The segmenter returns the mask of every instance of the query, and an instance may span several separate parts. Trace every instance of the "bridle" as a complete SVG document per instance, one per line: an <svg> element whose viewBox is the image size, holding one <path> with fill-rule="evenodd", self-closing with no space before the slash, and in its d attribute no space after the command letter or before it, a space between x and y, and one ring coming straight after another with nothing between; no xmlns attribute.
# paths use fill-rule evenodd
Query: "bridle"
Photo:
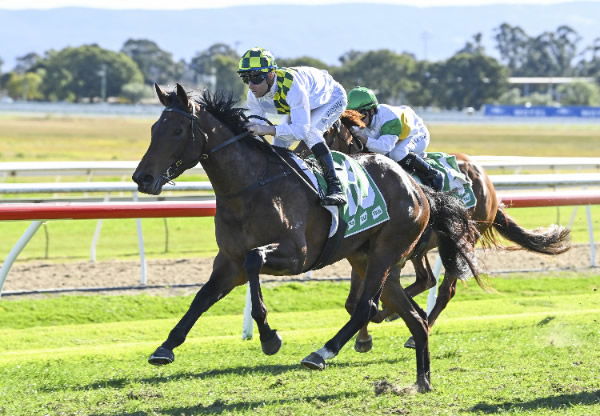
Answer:
<svg viewBox="0 0 600 416"><path fill-rule="evenodd" d="M351 137L350 141L347 145L347 154L352 154L352 147L354 146L359 150L355 153L362 153L364 150L364 145L362 141L358 138L355 135L352 128L344 124L349 133ZM339 139L341 132L341 127L343 123L340 118L333 124L332 129L334 129L337 136Z"/></svg>
<svg viewBox="0 0 600 416"><path fill-rule="evenodd" d="M162 112L174 112L182 115L191 120L192 144L198 143L195 132L197 127L204 140L200 154L197 162L201 160L207 160L211 154L249 135L248 131L242 133L234 136L212 148L206 152L205 150L208 144L208 134L201 129L199 125L194 123L200 121L196 113L196 108L192 105L192 111L191 113L172 106L166 107ZM170 181L182 173L177 171L179 169L183 166L183 158L181 155L173 165L168 168L165 176L168 181ZM182 170L186 170L185 166Z"/></svg>
<svg viewBox="0 0 600 416"><path fill-rule="evenodd" d="M210 154L214 153L250 135L249 130L234 136L217 145L206 152L205 149L208 143L208 136L195 122L200 122L194 106L192 106L192 112L190 113L175 107L169 106L162 111L175 112L182 115L191 120L192 144L197 142L195 134L195 126L199 130L205 140L198 161L208 159ZM262 178L254 184L249 186L238 192L228 195L223 195L223 197L232 197L240 195L294 173L320 200L321 196L318 191L313 188L283 157L277 153L264 137L259 136L264 143L268 145L268 147L289 170L275 176L267 178ZM165 177L168 183L189 167L183 166L183 159L181 156L172 166L168 168ZM255 118L263 120L272 125L270 121L260 116L252 115L245 119Z"/></svg>

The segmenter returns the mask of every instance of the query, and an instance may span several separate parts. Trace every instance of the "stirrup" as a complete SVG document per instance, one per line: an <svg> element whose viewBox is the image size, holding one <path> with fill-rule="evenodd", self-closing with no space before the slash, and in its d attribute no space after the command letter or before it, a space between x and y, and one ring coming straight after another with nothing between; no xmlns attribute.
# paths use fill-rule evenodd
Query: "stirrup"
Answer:
<svg viewBox="0 0 600 416"><path fill-rule="evenodd" d="M324 196L321 200L321 205L324 206L330 205L341 206L346 205L347 201L344 195L340 192Z"/></svg>

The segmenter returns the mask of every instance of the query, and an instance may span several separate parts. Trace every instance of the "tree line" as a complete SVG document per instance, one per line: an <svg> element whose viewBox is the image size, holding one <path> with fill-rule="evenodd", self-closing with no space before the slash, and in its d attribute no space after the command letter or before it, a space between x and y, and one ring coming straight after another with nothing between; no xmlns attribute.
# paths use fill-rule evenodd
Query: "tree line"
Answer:
<svg viewBox="0 0 600 416"><path fill-rule="evenodd" d="M516 104L526 103L552 105L600 105L600 36L590 45L580 48L581 38L570 26L560 26L554 31L531 36L519 27L505 23L494 29L495 46L499 55L499 60L487 54L481 42L483 34L477 33L449 58L442 61L417 60L412 53L398 53L385 49L366 51L350 50L339 57L339 65L332 66L312 57L276 58L279 66L308 65L328 70L347 90L358 85L373 88L382 102L449 109L478 108L487 103ZM196 53L190 61L174 60L172 54L160 48L154 41L146 39L128 39L119 51L108 50L94 44L47 51L41 56L32 52L18 58L16 66L10 71L3 73L0 58L0 88L13 99L79 102L103 101L110 97L114 100L135 103L153 96L151 84L169 85L179 82L191 89L226 90L243 101L248 88L239 80L236 72L240 54L229 45L218 43ZM530 86L528 97L508 83L508 77L574 77L591 79L562 85L549 93L547 85Z"/></svg>

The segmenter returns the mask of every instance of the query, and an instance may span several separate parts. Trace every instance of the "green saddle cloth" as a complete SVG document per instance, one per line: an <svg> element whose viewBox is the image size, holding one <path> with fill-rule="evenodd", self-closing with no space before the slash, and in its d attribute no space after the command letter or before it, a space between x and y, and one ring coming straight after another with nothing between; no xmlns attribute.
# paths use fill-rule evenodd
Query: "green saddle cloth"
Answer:
<svg viewBox="0 0 600 416"><path fill-rule="evenodd" d="M443 191L448 192L453 192L463 203L466 208L471 208L476 205L477 200L471 186L471 182L469 178L459 170L455 156L440 152L425 152L425 159L432 167L441 172L444 176L444 182Z"/></svg>
<svg viewBox="0 0 600 416"><path fill-rule="evenodd" d="M347 223L347 228L344 237L350 236L368 229L389 220L389 215L386 203L381 193L376 184L366 170L352 158L340 152L331 151L335 166L336 173L347 196L348 203L340 209L340 219ZM326 190L326 182L320 172L314 172L321 189Z"/></svg>

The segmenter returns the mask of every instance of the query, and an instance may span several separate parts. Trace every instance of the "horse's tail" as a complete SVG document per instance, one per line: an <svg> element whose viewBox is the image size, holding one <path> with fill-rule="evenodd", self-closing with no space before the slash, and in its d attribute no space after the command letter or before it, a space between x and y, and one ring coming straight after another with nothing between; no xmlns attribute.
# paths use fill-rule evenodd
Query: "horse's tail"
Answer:
<svg viewBox="0 0 600 416"><path fill-rule="evenodd" d="M494 228L505 238L528 250L540 253L554 255L562 253L570 249L570 231L565 227L557 225L553 225L546 229L527 230L516 223L517 222L505 212L502 206L499 206L493 223ZM512 249L519 249L518 247Z"/></svg>
<svg viewBox="0 0 600 416"><path fill-rule="evenodd" d="M475 223L471 220L467 211L460 200L448 193L436 192L427 187L422 187L430 204L430 224L437 238L439 254L447 274L456 276L462 279L473 275L480 286L485 287L480 280L475 262L475 254L474 247L479 235Z"/></svg>

